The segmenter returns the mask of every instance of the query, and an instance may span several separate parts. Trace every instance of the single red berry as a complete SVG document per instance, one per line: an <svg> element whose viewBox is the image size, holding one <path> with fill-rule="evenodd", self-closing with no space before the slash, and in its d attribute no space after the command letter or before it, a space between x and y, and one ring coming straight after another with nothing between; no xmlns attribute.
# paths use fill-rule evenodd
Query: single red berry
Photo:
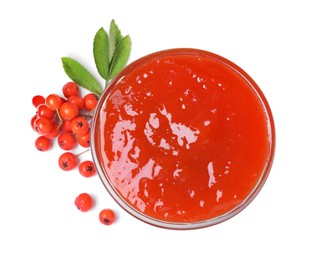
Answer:
<svg viewBox="0 0 312 260"><path fill-rule="evenodd" d="M75 135L70 132L64 132L60 134L58 138L58 144L61 149L66 150L70 150L74 148L77 144L77 141Z"/></svg>
<svg viewBox="0 0 312 260"><path fill-rule="evenodd" d="M78 116L79 112L77 105L69 102L66 102L62 104L59 111L60 115L63 120L71 120Z"/></svg>
<svg viewBox="0 0 312 260"><path fill-rule="evenodd" d="M54 111L58 109L59 109L63 102L63 101L59 95L55 94L51 94L47 96L45 102L46 106L51 110Z"/></svg>
<svg viewBox="0 0 312 260"><path fill-rule="evenodd" d="M64 152L59 158L58 163L61 169L65 171L68 171L73 169L77 166L78 162L77 156L70 152Z"/></svg>
<svg viewBox="0 0 312 260"><path fill-rule="evenodd" d="M54 124L51 119L44 118L40 118L40 117L36 119L34 123L37 130L39 134L43 135L51 133L54 128Z"/></svg>
<svg viewBox="0 0 312 260"><path fill-rule="evenodd" d="M90 138L91 140L90 128L86 133L82 135L78 135L77 138L78 144L83 147L87 148L90 147Z"/></svg>
<svg viewBox="0 0 312 260"><path fill-rule="evenodd" d="M86 212L90 210L92 208L93 204L93 200L91 196L87 193L82 193L78 195L75 200L75 206L82 212Z"/></svg>
<svg viewBox="0 0 312 260"><path fill-rule="evenodd" d="M69 102L76 104L79 110L83 109L84 107L84 101L82 97L77 95L72 95L74 96L70 96L67 100Z"/></svg>
<svg viewBox="0 0 312 260"><path fill-rule="evenodd" d="M46 151L50 149L51 147L51 140L47 138L44 136L39 136L35 141L35 147L40 151Z"/></svg>
<svg viewBox="0 0 312 260"><path fill-rule="evenodd" d="M96 171L95 166L93 162L89 160L88 160L86 161L85 161L81 163L80 164L78 168L81 175L85 177L90 177L94 175Z"/></svg>
<svg viewBox="0 0 312 260"><path fill-rule="evenodd" d="M67 83L63 86L62 91L65 97L68 98L71 96L78 95L79 95L79 90L78 85L74 82L69 82Z"/></svg>
<svg viewBox="0 0 312 260"><path fill-rule="evenodd" d="M37 108L40 104L44 104L45 103L45 99L44 97L40 95L37 95L32 98L32 102L33 106Z"/></svg>
<svg viewBox="0 0 312 260"><path fill-rule="evenodd" d="M86 110L91 111L96 107L98 101L98 97L94 93L90 93L84 96L84 106Z"/></svg>
<svg viewBox="0 0 312 260"><path fill-rule="evenodd" d="M40 117L49 118L47 119L52 119L54 117L55 113L55 112L49 109L46 104L40 104L37 108L37 115Z"/></svg>
<svg viewBox="0 0 312 260"><path fill-rule="evenodd" d="M77 135L82 135L86 133L89 129L89 124L87 119L83 117L77 117L72 120L71 127L72 132Z"/></svg>
<svg viewBox="0 0 312 260"><path fill-rule="evenodd" d="M113 224L116 218L116 216L113 210L109 209L103 209L99 214L99 219L101 223L105 225L109 225Z"/></svg>

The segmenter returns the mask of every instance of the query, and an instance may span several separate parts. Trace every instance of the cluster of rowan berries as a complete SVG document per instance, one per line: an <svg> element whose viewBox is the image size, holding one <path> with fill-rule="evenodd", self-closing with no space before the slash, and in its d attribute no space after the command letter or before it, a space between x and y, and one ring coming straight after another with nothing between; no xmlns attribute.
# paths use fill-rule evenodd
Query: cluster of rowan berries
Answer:
<svg viewBox="0 0 312 260"><path fill-rule="evenodd" d="M89 93L83 96L80 93L79 86L74 82L68 82L62 88L62 95L56 94L50 94L46 97L39 95L32 97L32 103L36 109L36 113L31 120L31 126L39 135L35 141L35 147L40 151L45 151L50 150L55 139L58 145L64 152L59 156L58 163L60 168L65 171L71 170L77 167L81 175L85 177L90 177L94 175L96 171L93 161L87 160L79 162L78 158L80 154L74 154L71 150L80 145L88 150L90 146L90 129L93 111L97 105L98 97L93 93ZM80 211L85 212L89 210L93 204L93 199L88 193L82 193L75 199L75 204ZM98 217L103 224L112 224L115 218L113 211L109 209L103 209Z"/></svg>

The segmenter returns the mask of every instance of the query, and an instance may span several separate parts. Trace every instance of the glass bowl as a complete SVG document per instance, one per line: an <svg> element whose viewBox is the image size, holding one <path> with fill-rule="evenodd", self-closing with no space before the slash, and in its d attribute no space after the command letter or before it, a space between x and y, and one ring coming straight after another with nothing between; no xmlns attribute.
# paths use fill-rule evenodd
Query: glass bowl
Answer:
<svg viewBox="0 0 312 260"><path fill-rule="evenodd" d="M273 161L275 146L275 133L273 116L265 96L252 78L236 64L218 55L204 50L183 48L165 50L150 54L131 63L115 78L110 83L99 99L93 118L91 133L91 151L100 178L108 192L123 209L139 220L158 227L179 230L202 228L217 224L229 219L243 210L257 195L268 177Z"/></svg>

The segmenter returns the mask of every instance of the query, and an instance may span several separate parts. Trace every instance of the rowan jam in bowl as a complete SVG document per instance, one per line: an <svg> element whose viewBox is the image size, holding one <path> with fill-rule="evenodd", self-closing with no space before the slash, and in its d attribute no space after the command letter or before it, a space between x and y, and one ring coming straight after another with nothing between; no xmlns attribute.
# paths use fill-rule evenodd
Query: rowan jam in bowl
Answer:
<svg viewBox="0 0 312 260"><path fill-rule="evenodd" d="M249 75L236 65L224 58L212 53L195 49L170 49L148 55L127 66L110 84L99 100L92 127L92 153L102 182L112 196L122 208L140 220L159 227L175 229L192 229L205 227L220 223L234 216L247 206L259 192L268 176L273 160L275 141L274 121L269 106L262 92Z"/></svg>

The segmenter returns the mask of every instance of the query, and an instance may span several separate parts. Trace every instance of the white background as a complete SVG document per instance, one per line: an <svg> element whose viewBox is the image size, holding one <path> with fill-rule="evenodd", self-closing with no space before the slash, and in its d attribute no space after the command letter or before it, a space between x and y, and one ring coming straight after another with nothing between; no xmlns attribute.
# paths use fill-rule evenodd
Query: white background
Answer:
<svg viewBox="0 0 312 260"><path fill-rule="evenodd" d="M311 221L312 189L311 165L312 127L311 63L312 57L312 12L310 1L299 0L269 1L206 1L164 1L106 0L96 1L56 1L15 0L0 2L0 57L1 111L0 220L0 259L192 259L196 258L227 259L312 259L311 237L312 229ZM45 96L51 93L61 93L62 86L69 80L62 69L61 57L68 56L78 59L94 73L95 69L92 54L92 44L95 33L100 27L107 28L114 17L123 34L130 34L133 44L130 62L151 52L169 48L188 47L204 49L226 57L236 63L251 75L266 95L274 114L277 134L277 146L274 164L269 178L258 196L243 212L226 222L209 228L190 231L176 231L160 229L140 222L127 214L110 198L97 176L87 179L79 175L78 171L64 172L58 168L57 159L62 152L56 145L51 152L41 153L34 148L34 141L37 136L30 127L30 120L35 111L31 103L32 96L39 94ZM96 205L90 212L82 213L77 210L72 202L80 192L88 192L96 198ZM118 213L118 221L108 228L98 221L98 212L105 207L113 208Z"/></svg>

